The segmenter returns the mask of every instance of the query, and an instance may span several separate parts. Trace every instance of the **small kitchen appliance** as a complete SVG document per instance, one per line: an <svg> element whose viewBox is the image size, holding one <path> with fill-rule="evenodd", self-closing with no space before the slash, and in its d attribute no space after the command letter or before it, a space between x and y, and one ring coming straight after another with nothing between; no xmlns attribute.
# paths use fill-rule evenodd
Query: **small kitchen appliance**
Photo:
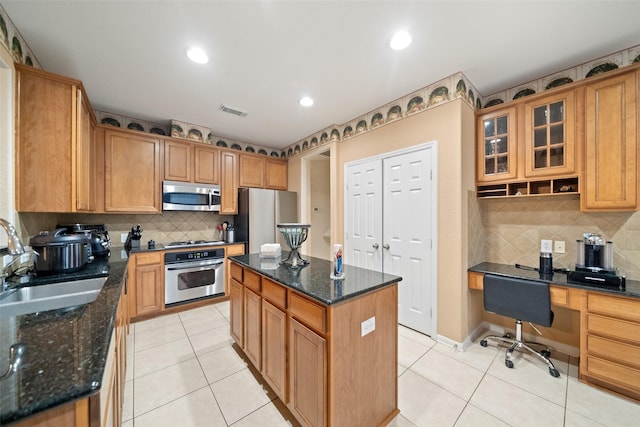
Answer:
<svg viewBox="0 0 640 427"><path fill-rule="evenodd" d="M67 233L73 233L86 232L90 233L90 240L93 257L108 257L110 253L111 240L106 227L104 224L81 224L77 223L75 224L66 224L58 225L57 228L65 228Z"/></svg>
<svg viewBox="0 0 640 427"><path fill-rule="evenodd" d="M592 285L600 287L617 288L624 291L626 285L626 280L625 276L619 274L617 269L613 265L613 243L602 238L601 235L594 233L585 233L582 238L576 241L577 246L575 271L568 272L567 281Z"/></svg>
<svg viewBox="0 0 640 427"><path fill-rule="evenodd" d="M48 231L43 231L30 239L30 245L37 254L35 265L36 271L41 274L66 273L78 271L84 268L87 264L93 260L89 232L81 232L67 233L65 228L59 228L52 232Z"/></svg>

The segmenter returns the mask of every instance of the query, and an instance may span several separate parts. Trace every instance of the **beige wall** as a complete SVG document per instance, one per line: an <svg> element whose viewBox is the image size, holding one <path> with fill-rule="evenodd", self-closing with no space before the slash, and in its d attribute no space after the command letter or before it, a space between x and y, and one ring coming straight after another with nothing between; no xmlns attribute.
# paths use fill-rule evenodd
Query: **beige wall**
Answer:
<svg viewBox="0 0 640 427"><path fill-rule="evenodd" d="M331 206L330 199L330 159L324 156L320 156L309 161L309 187L310 191L309 198L310 203L309 222L314 226L310 229L308 251L309 255L320 258L331 259L330 232L330 210Z"/></svg>
<svg viewBox="0 0 640 427"><path fill-rule="evenodd" d="M472 108L460 99L414 115L399 121L390 123L375 130L336 144L332 149L332 177L336 182L331 188L336 192L330 197L334 208L332 236L335 241L341 241L344 234L343 214L344 210L344 183L343 176L345 163L437 140L438 220L438 334L456 342L461 342L468 334L468 327L465 321L467 308L463 301L467 294L466 270L468 266L466 214L467 204L467 192L474 187L473 166L468 166L466 156L474 157L474 113ZM289 160L289 190L298 191L302 188L302 158L298 156Z"/></svg>
<svg viewBox="0 0 640 427"><path fill-rule="evenodd" d="M13 58L0 42L0 160L0 217L5 219L13 223L19 231L18 217L15 213L14 192L14 140L13 136L14 122L13 118L14 114L14 79L15 71L13 65ZM0 230L0 247L7 247L7 236L4 230Z"/></svg>

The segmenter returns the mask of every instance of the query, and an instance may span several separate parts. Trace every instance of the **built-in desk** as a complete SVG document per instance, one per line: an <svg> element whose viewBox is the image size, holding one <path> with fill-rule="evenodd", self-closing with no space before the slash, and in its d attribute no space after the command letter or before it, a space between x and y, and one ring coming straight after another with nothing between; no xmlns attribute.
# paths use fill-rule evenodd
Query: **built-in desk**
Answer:
<svg viewBox="0 0 640 427"><path fill-rule="evenodd" d="M554 274L551 280L541 279L538 272L518 269L514 266L494 263L482 263L468 269L468 288L482 291L484 274L488 273L545 282L550 284L551 300L552 305L563 307L580 312L580 355L579 380L612 391L640 401L640 281L627 280L625 289L609 288L601 288L568 282L565 274Z"/></svg>

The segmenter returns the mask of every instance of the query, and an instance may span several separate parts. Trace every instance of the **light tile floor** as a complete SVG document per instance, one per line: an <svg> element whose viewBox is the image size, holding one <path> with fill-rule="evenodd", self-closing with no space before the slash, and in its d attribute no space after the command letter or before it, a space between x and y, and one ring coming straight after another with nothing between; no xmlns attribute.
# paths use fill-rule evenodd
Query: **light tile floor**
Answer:
<svg viewBox="0 0 640 427"><path fill-rule="evenodd" d="M400 326L398 348L398 394L400 414L391 422L392 427L431 426L581 426L640 426L640 405L580 383L577 379L576 359L555 354L554 363L561 373L560 379L551 377L545 365L529 356L521 355L516 359L514 369L505 368L503 350L494 345L484 348L476 342L464 352L455 351L417 332ZM129 338L127 378L123 414L123 427L268 426L297 425L278 399L259 382L233 348L229 332L229 301L132 324Z"/></svg>

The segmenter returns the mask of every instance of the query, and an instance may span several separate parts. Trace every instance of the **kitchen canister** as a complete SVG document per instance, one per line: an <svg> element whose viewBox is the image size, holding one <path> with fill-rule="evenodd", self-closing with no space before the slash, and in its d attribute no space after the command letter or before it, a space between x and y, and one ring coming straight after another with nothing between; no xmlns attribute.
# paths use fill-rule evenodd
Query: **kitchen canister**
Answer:
<svg viewBox="0 0 640 427"><path fill-rule="evenodd" d="M332 279L343 279L344 275L343 252L341 244L334 244L333 248L332 269L330 277Z"/></svg>

